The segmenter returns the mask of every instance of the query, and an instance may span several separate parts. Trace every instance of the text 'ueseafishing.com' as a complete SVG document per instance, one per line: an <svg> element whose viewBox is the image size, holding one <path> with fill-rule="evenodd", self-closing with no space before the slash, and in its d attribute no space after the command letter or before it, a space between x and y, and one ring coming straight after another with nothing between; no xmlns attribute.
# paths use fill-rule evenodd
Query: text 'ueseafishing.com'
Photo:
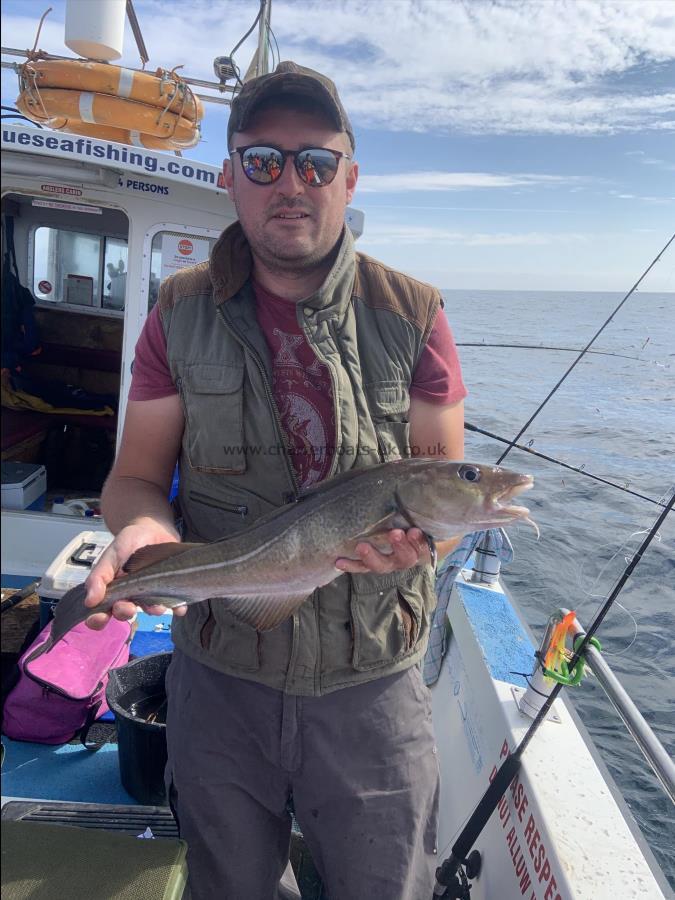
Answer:
<svg viewBox="0 0 675 900"><path fill-rule="evenodd" d="M77 138L43 134L3 127L2 136L3 149L14 143L39 150L48 150L70 155L74 158L82 160L89 159L123 164L148 174L159 174L163 173L186 180L216 187L218 183L218 170L193 165L183 160L165 158L160 155L133 149L124 146L82 137Z"/></svg>

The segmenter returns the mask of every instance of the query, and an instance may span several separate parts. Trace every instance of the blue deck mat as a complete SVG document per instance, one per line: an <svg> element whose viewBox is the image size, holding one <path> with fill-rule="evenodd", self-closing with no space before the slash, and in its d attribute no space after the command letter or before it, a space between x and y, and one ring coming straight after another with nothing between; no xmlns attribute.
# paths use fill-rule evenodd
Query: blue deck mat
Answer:
<svg viewBox="0 0 675 900"><path fill-rule="evenodd" d="M2 768L2 793L4 797L27 798L95 803L126 804L132 805L137 803L123 788L120 779L116 744L106 744L96 752L89 751L80 744L50 745L14 741L3 736L2 741L5 747L5 757Z"/></svg>

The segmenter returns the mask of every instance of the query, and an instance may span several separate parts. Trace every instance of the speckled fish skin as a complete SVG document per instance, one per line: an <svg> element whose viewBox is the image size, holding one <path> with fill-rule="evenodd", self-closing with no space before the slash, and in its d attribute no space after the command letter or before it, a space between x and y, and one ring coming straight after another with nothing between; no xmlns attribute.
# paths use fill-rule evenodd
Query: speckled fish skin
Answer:
<svg viewBox="0 0 675 900"><path fill-rule="evenodd" d="M159 604L171 607L220 597L236 617L261 630L272 629L294 613L315 589L344 574L334 566L338 557L357 558L356 545L366 539L383 552L391 552L386 533L392 528L409 529L413 524L437 542L456 535L528 519L528 509L507 504L511 498L532 486L533 477L492 466L438 459L412 458L353 470L317 485L298 500L259 519L249 528L217 542L201 544L162 544L145 547L131 557L125 568L129 572L109 583L103 602L94 608L84 606L86 590L82 584L66 593L57 605L48 650L72 628L95 612L108 611L117 600L130 600L144 608Z"/></svg>

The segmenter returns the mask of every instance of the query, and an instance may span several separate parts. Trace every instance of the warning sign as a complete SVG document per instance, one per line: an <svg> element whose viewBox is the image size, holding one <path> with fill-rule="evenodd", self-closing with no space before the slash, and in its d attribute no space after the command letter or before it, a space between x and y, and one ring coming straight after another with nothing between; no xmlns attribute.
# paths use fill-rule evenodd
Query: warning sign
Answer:
<svg viewBox="0 0 675 900"><path fill-rule="evenodd" d="M161 279L164 279L178 270L195 265L208 259L210 243L207 239L191 238L182 237L177 235L163 234L162 239L161 262Z"/></svg>

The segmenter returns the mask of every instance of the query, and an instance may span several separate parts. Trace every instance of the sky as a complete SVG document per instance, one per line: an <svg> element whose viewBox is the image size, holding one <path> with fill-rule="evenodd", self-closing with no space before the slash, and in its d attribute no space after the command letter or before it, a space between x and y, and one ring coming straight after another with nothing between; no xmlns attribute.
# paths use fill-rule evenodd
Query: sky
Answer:
<svg viewBox="0 0 675 900"><path fill-rule="evenodd" d="M281 56L328 74L336 83L355 130L360 177L353 205L365 213L365 231L358 244L364 252L443 289L628 291L675 231L675 0L288 0L272 0L272 27ZM213 58L230 54L257 15L257 0L133 0L150 59L149 68L182 66L185 76L213 80ZM3 0L2 9L3 46L31 48L48 0ZM226 147L227 107L208 104L201 144L184 155L220 166ZM54 54L71 55L64 45L65 0L50 0L53 8L44 23L38 46ZM675 292L675 243L643 282L642 290ZM255 49L257 28L234 54L239 68L245 73ZM2 104L12 106L16 97L16 74L2 69ZM134 40L128 25L121 64L140 67Z"/></svg>

